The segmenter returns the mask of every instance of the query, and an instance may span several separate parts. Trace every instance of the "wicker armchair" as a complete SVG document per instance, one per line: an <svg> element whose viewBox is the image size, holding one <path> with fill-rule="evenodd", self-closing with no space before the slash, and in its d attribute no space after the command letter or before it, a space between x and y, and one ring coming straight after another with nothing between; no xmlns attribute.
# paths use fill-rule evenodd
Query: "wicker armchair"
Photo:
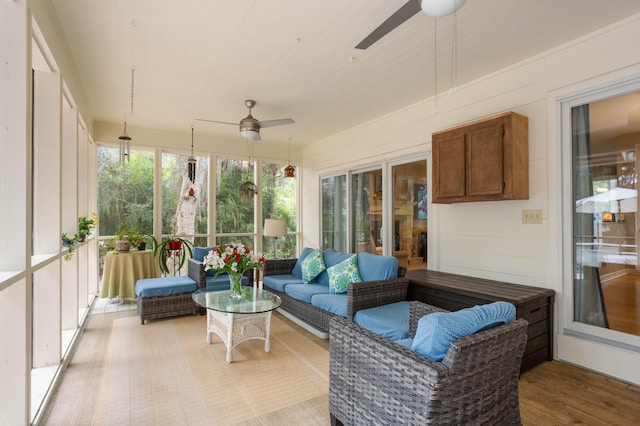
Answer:
<svg viewBox="0 0 640 426"><path fill-rule="evenodd" d="M344 318L334 317L330 325L330 372L329 405L332 425L371 425L482 424L519 425L518 382L521 360L525 345L527 322L521 319L452 342L442 362L435 362L401 345L371 332ZM439 308L413 301L410 310L410 337L414 336L418 320L427 313L445 311Z"/></svg>

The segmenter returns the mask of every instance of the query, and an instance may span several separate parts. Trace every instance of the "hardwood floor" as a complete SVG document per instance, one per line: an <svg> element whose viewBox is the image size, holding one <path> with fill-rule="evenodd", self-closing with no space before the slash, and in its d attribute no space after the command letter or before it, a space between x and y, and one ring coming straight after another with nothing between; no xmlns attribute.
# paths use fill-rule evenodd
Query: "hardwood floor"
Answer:
<svg viewBox="0 0 640 426"><path fill-rule="evenodd" d="M640 274L626 274L626 275L606 281L603 285L603 290L606 310L610 329L636 335L640 335Z"/></svg>

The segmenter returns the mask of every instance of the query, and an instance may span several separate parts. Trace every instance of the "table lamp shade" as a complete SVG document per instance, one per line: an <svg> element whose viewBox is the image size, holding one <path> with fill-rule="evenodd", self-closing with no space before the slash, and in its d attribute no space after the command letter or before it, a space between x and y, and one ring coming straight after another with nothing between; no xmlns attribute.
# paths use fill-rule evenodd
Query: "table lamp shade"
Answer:
<svg viewBox="0 0 640 426"><path fill-rule="evenodd" d="M285 219L276 219L270 218L265 220L264 231L264 236L271 237L278 237L285 236L287 233L286 223Z"/></svg>

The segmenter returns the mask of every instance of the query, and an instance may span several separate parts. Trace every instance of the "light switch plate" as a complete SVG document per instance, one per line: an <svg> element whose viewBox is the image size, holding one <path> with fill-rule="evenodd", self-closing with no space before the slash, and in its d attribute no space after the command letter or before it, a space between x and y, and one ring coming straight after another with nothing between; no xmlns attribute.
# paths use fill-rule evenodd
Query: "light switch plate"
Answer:
<svg viewBox="0 0 640 426"><path fill-rule="evenodd" d="M522 210L522 223L525 224L542 224L542 210Z"/></svg>

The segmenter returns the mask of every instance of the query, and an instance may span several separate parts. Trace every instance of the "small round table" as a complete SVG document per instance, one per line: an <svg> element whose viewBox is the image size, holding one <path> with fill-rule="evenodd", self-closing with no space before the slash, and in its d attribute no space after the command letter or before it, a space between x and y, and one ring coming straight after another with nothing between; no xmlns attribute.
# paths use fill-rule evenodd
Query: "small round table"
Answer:
<svg viewBox="0 0 640 426"><path fill-rule="evenodd" d="M199 290L193 293L193 299L198 305L207 309L207 343L211 344L211 333L216 333L222 340L227 347L226 362L232 362L232 349L237 345L249 339L261 339L265 341L265 353L270 351L269 331L270 327L271 312L279 307L282 302L280 297L268 291L258 288L242 286L242 295L241 299L230 299L228 290L221 291Z"/></svg>

